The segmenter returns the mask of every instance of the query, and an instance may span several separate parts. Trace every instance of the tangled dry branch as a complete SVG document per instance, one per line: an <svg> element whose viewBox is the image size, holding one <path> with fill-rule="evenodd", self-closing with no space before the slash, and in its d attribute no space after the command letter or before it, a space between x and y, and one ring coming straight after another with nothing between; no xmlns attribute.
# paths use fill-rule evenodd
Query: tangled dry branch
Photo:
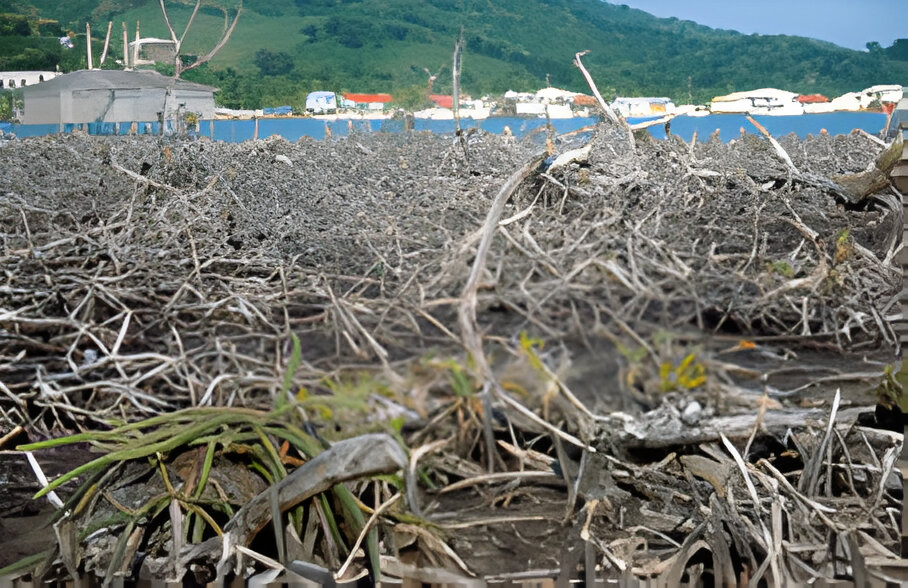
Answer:
<svg viewBox="0 0 908 588"><path fill-rule="evenodd" d="M795 470L781 471L768 449L746 464L731 444L719 445L721 430L737 442L755 434L760 422L729 430L711 418L740 418L764 391L793 411L801 381L790 374L803 369L810 382L855 379L874 380L897 349L889 321L902 273L892 263L902 225L901 204L882 193L859 205L845 204L812 178L859 172L871 165L881 146L860 135L780 140L798 174L762 139L745 135L732 143L639 139L631 153L625 130L605 126L555 142L563 157L552 156L518 174L499 215L486 214L504 179L541 154L541 133L524 141L482 134L465 136L470 166L448 140L425 135L357 136L321 143L272 139L238 145L74 136L0 144L4 173L0 178L0 407L4 421L44 432L192 406L272 406L288 368L291 332L302 340L302 360L291 389L330 394L330 384L359 371L377 374L397 395L370 394L372 408L416 412L429 425L409 441L428 444L450 435L457 464L433 462L433 475L462 480L444 496L459 496L480 473L465 465L473 455L492 452L490 422L496 439L511 435L512 456L488 456L511 471L524 468L533 445L523 435L547 439L537 458L550 485L552 459L559 461L578 540L592 542L610 565L642 576L689 573L688 559L705 544L713 553L716 573L730 574L730 549L754 575L818 577L833 568L781 546L781 520L793 528L786 541L812 545L818 555L864 511L867 523L841 547L885 555L896 536L890 494L892 439L880 436L856 469L855 441L873 433L851 426L828 429L821 457L816 436L799 431L792 440L804 464L826 468L826 495L797 485ZM464 402L427 398L439 378L425 367L432 357L461 357L466 350L490 363L480 375L515 393L498 397L508 425ZM860 350L864 371L785 362L818 349L837 357ZM636 448L699 444L697 453L641 466L631 457ZM723 536L707 525L732 513L735 523ZM589 449L578 462L561 444L565 440ZM655 559L639 550L641 542L673 555ZM484 419L487 444L479 450L473 435ZM458 432L439 426L456 414L462 427ZM771 378L785 372L790 394ZM743 380L761 382L742 397ZM579 496L586 505L579 515L572 510ZM462 299L470 266L476 271ZM710 370L704 386L696 369ZM429 513L445 504L441 494Z"/></svg>

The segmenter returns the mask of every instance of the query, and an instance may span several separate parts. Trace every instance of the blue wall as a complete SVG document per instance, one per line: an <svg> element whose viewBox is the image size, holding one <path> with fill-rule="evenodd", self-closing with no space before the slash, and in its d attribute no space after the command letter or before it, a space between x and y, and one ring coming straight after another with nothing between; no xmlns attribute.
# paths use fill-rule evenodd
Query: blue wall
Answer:
<svg viewBox="0 0 908 588"><path fill-rule="evenodd" d="M404 123L400 120L337 120L329 121L310 118L265 118L256 120L201 120L197 134L225 142L240 142L254 139L258 125L257 138L262 139L277 135L294 142L305 136L322 141L329 131L332 137L345 136L352 132L404 132ZM836 112L836 113L790 116L754 116L774 137L794 133L801 137L818 134L824 129L831 134L846 134L857 128L873 134L879 134L886 123L886 115L874 113ZM743 115L710 115L703 117L678 116L670 121L670 132L689 142L695 131L700 140L707 140L717 129L723 142L727 142L739 136L742 128L747 133L759 134ZM516 137L522 137L546 127L546 120L539 118L495 117L481 120L463 119L460 124L463 129L477 128L500 135L507 126ZM129 134L131 123L86 123L64 125L63 133L70 133L77 129L96 135ZM55 134L60 130L57 124L27 125L0 123L0 130L21 137L31 137ZM454 120L437 120L415 119L414 130L435 132L441 134L454 134ZM552 119L551 124L559 134L577 130L597 123L599 118ZM138 134L158 135L161 130L158 121L136 123ZM650 133L657 138L664 138L666 134L664 124L649 128ZM173 134L172 124L168 120L165 124L164 134ZM632 123L648 119L628 119Z"/></svg>

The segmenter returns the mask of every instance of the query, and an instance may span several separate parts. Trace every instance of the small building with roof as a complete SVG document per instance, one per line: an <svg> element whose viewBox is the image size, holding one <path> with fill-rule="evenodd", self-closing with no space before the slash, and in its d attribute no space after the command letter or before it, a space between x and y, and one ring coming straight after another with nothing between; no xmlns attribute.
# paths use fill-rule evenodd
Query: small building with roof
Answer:
<svg viewBox="0 0 908 588"><path fill-rule="evenodd" d="M438 108L442 108L449 109L453 108L453 95L430 94L428 97Z"/></svg>
<svg viewBox="0 0 908 588"><path fill-rule="evenodd" d="M617 97L610 106L625 118L663 116L667 114L673 114L675 111L675 106L671 99L664 97Z"/></svg>
<svg viewBox="0 0 908 588"><path fill-rule="evenodd" d="M380 93L371 94L346 92L342 94L343 100L343 106L347 108L352 108L362 110L381 111L388 107L393 100L392 94Z"/></svg>
<svg viewBox="0 0 908 588"><path fill-rule="evenodd" d="M555 103L560 103L569 104L573 102L573 98L577 93L553 87L547 87L537 91L535 94L535 100L539 102L548 104Z"/></svg>
<svg viewBox="0 0 908 588"><path fill-rule="evenodd" d="M325 114L336 113L337 109L337 98L335 92L325 91L315 91L309 93L306 98L306 111L313 114Z"/></svg>
<svg viewBox="0 0 908 588"><path fill-rule="evenodd" d="M158 62L172 64L176 56L176 51L174 42L169 39L164 39L148 37L129 42L131 66L148 65L153 65Z"/></svg>
<svg viewBox="0 0 908 588"><path fill-rule="evenodd" d="M23 90L24 108L22 124L59 124L169 120L184 113L193 113L200 119L213 119L215 106L213 95L216 89L211 87L165 76L152 71L90 70L80 70L34 86L28 86Z"/></svg>

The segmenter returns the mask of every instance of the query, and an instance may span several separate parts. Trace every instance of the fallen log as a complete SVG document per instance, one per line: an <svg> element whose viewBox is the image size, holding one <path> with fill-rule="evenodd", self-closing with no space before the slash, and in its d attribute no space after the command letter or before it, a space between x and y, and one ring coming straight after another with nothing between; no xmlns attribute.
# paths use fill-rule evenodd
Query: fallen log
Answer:
<svg viewBox="0 0 908 588"><path fill-rule="evenodd" d="M903 148L904 144L902 134L898 134L896 138L886 150L877 159L874 165L866 171L855 174L832 176L831 180L841 187L852 203L856 203L871 195L881 192L890 184L892 174L903 155Z"/></svg>

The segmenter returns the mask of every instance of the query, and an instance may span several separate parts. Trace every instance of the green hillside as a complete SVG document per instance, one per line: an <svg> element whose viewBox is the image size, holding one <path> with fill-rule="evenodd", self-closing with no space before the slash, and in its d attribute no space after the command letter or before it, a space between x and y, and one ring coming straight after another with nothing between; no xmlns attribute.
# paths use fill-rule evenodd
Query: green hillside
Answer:
<svg viewBox="0 0 908 588"><path fill-rule="evenodd" d="M585 62L605 95L667 95L680 102L705 101L717 94L768 86L799 92L835 95L880 83L908 83L908 62L903 39L888 49L874 45L870 52L860 52L801 37L748 35L712 29L677 19L659 19L642 11L594 0L252 0L245 0L237 30L213 62L187 74L187 78L220 86L219 101L233 107L251 107L280 103L299 104L307 91L321 89L394 93L427 86L426 68L439 75L434 87L437 92L451 92L450 61L455 40L463 27L465 42L462 84L464 91L475 95L544 87L547 75L552 85L581 92L587 87L572 61L575 51L591 50ZM84 34L86 20L92 21L94 37L103 36L108 20L114 20L114 54L122 53L121 22L126 22L132 39L139 20L143 36L169 37L157 1L147 0L0 0L0 11L57 19L65 30ZM218 3L203 8L185 41L184 53L203 54L216 42L224 23L223 8L234 14L237 0L205 0ZM179 32L189 16L192 6L168 0L171 19ZM95 53L100 53L103 38L94 42Z"/></svg>

